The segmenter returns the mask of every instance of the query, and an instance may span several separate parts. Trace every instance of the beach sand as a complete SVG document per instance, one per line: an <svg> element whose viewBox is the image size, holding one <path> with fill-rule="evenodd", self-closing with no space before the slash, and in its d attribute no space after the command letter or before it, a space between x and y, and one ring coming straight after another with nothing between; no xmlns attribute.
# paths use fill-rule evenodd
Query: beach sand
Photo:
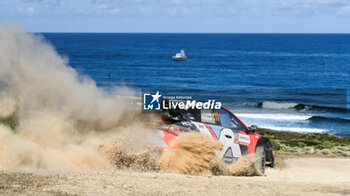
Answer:
<svg viewBox="0 0 350 196"><path fill-rule="evenodd" d="M242 177L220 176L211 176L207 177L162 173L143 173L131 171L115 170L70 170L22 169L10 170L2 169L0 173L0 195L13 194L26 195L30 194L41 195L350 195L350 159L342 158L328 158L300 157L298 158L291 158L283 160L285 163L274 169L268 168L265 177Z"/></svg>

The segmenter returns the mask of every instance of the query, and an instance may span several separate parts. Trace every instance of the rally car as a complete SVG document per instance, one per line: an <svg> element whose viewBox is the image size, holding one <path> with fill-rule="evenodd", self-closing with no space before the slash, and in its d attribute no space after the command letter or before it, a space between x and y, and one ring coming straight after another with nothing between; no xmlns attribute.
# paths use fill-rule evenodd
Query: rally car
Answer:
<svg viewBox="0 0 350 196"><path fill-rule="evenodd" d="M274 166L274 160L271 143L269 139L255 132L257 126L251 126L250 130L239 118L237 118L234 114L224 107L220 107L220 109L190 109L186 110L174 109L169 109L161 111L161 119L157 121L165 126L158 126L157 134L161 139L153 145L161 147L165 150L175 150L177 146L176 143L176 139L180 132L196 131L207 135L223 143L223 149L217 150L217 155L227 163L232 163L236 161L240 158L248 154L255 154L258 156L257 165L263 174L265 170L265 165L272 167Z"/></svg>

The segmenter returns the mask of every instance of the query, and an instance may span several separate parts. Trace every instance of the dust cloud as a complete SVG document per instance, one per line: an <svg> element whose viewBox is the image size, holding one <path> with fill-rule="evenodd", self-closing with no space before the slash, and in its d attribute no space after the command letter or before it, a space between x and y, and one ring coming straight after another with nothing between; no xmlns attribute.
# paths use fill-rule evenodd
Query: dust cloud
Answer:
<svg viewBox="0 0 350 196"><path fill-rule="evenodd" d="M0 124L0 165L7 167L24 167L45 168L52 167L85 168L111 168L111 162L97 150L96 146L109 140L119 134L129 135L133 138L142 137L144 126L138 121L139 111L131 106L125 98L118 96L118 91L107 93L98 89L94 81L87 77L81 76L67 64L67 60L59 56L54 49L43 37L25 32L21 27L15 24L3 24L0 28L0 119L15 115L19 122L17 127L13 130ZM132 95L131 91L127 94Z"/></svg>

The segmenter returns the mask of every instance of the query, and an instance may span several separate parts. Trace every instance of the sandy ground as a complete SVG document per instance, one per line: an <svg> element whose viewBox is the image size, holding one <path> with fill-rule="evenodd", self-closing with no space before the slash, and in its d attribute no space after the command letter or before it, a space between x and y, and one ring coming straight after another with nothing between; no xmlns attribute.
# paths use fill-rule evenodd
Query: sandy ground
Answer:
<svg viewBox="0 0 350 196"><path fill-rule="evenodd" d="M28 169L12 170L1 169L0 174L0 195L66 195L321 195L350 195L350 159L332 158L303 158L293 158L285 160L285 164L282 168L270 169L266 170L266 177L244 177L212 176L206 177L171 174L155 173L145 173L115 170L117 171L92 171L48 170L32 170Z"/></svg>

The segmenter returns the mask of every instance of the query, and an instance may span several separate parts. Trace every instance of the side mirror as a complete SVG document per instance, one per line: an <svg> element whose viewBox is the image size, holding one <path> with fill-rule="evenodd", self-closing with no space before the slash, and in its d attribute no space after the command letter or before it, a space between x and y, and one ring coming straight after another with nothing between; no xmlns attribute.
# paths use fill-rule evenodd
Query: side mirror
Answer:
<svg viewBox="0 0 350 196"><path fill-rule="evenodd" d="M250 131L254 133L257 129L259 127L255 125L251 125L250 130Z"/></svg>

